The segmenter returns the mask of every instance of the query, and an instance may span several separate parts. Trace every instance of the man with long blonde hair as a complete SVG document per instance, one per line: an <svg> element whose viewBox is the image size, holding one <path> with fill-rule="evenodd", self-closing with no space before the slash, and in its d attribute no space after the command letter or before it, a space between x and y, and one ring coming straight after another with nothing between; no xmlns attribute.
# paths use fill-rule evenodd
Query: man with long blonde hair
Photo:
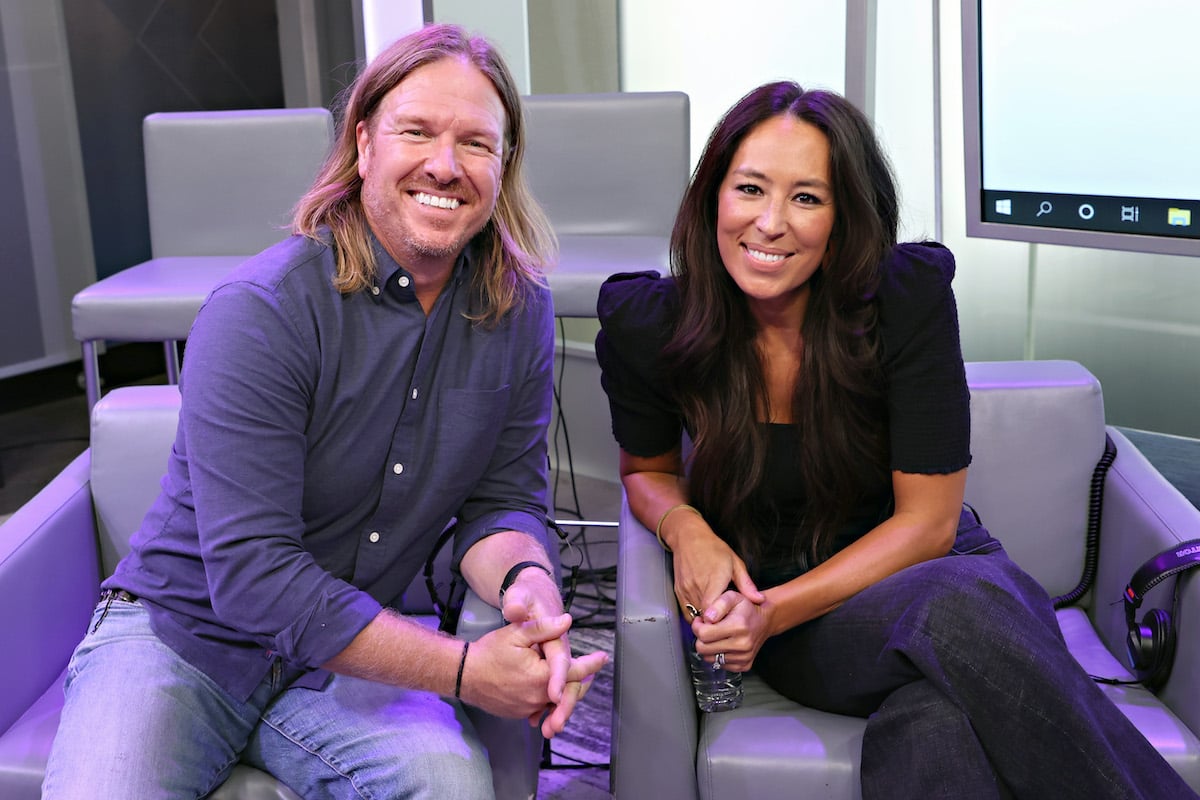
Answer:
<svg viewBox="0 0 1200 800"><path fill-rule="evenodd" d="M398 41L369 64L349 89L332 153L295 212L292 236L246 262L211 294L195 321L184 366L179 431L160 494L111 578L72 662L63 716L44 783L44 797L203 797L218 788L239 760L268 771L303 797L491 797L490 765L462 704L538 724L546 737L560 732L606 655L572 657L554 564L546 547L547 429L552 392L553 308L541 269L553 258L554 237L523 180L524 127L515 83L494 47L454 26L429 26ZM467 645L390 610L453 525L453 568L512 623Z"/></svg>
<svg viewBox="0 0 1200 800"><path fill-rule="evenodd" d="M467 61L492 83L503 107L507 128L495 154L502 174L492 217L477 237L481 267L473 276L487 306L486 317L495 321L516 304L531 287L543 283L542 268L554 255L555 239L548 221L530 194L523 173L525 130L519 95L498 52L486 40L458 35L447 37L443 32L451 28L432 26L424 30L415 46L389 49L374 60L349 90L334 148L311 189L299 202L293 221L293 232L320 239L326 227L336 242L338 263L337 285L344 293L368 288L375 275L375 264L366 233L369 226L362 196L364 185L360 155L364 128L368 139L373 135L380 116L375 113L388 92L415 69L434 61L452 57Z"/></svg>

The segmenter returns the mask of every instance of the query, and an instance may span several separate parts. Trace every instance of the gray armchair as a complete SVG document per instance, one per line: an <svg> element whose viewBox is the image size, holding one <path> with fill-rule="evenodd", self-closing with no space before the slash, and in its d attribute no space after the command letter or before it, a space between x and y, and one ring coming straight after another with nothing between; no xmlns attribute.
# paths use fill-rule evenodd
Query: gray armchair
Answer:
<svg viewBox="0 0 1200 800"><path fill-rule="evenodd" d="M968 363L971 400L973 460L965 496L1012 557L1055 597L1074 590L1084 570L1090 487L1108 433L1118 452L1103 481L1103 504L1094 584L1078 604L1058 611L1059 621L1073 654L1092 675L1131 678L1124 656L1127 633L1122 596L1135 570L1156 553L1200 535L1200 512L1172 487L1119 431L1106 426L1100 384L1082 365L1065 361ZM807 709L776 694L752 673L745 676L745 703L737 710L699 715L685 666L669 556L624 505L620 525L611 784L616 798L727 800L732 797L860 798L859 763L864 721ZM1140 686L1105 686L1105 691L1194 789L1200 786L1200 583L1183 574L1176 622L1179 645L1171 678L1156 696ZM1140 613L1152 608L1171 609L1172 580L1147 593Z"/></svg>
<svg viewBox="0 0 1200 800"><path fill-rule="evenodd" d="M0 674L5 689L0 694L0 796L6 800L36 800L62 705L62 685L68 658L81 637L98 597L100 581L128 550L128 539L155 497L175 433L179 404L178 387L168 385L119 388L104 396L93 409L91 445L34 498L0 526L0 593L9 600L0 605L0 651L6 654ZM536 792L542 737L523 720L502 720L470 708L471 716L490 754L497 797L504 800L531 799ZM298 800L297 796L269 775L241 765L213 796L214 800ZM459 637L473 639L502 624L499 612L469 592L457 625ZM424 616L433 611L420 577L405 597L404 612Z"/></svg>

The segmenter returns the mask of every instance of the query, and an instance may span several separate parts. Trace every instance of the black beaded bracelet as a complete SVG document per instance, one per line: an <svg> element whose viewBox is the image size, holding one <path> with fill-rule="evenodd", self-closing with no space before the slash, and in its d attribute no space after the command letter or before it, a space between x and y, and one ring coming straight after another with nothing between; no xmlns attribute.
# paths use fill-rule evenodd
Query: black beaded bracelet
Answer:
<svg viewBox="0 0 1200 800"><path fill-rule="evenodd" d="M469 641L464 641L460 662L458 669L455 686L454 695L456 699L461 699L461 695L462 681L465 667L465 663L470 643Z"/></svg>

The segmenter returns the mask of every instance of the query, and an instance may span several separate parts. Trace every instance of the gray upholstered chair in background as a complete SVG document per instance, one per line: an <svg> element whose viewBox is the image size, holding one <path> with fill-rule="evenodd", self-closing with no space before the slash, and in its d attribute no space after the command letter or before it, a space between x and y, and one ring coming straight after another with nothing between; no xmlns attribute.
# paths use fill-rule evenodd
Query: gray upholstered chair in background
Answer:
<svg viewBox="0 0 1200 800"><path fill-rule="evenodd" d="M101 395L97 345L104 341L164 342L168 383L178 382L178 341L186 338L199 307L213 286L240 262L286 236L292 207L309 186L330 148L333 133L332 116L325 108L275 109L155 113L142 122L152 258L107 277L77 293L72 302L73 332L82 346L84 375L89 409Z"/></svg>
<svg viewBox="0 0 1200 800"><path fill-rule="evenodd" d="M690 170L690 103L683 92L629 92L619 93L529 95L522 98L527 126L526 173L532 192L548 216L559 242L559 260L547 273L558 318L595 318L599 288L605 279L614 273L651 270L669 273L669 237ZM556 520L571 531L572 539L585 537L588 527L616 527L615 520ZM556 401L562 411L562 398L556 392Z"/></svg>
<svg viewBox="0 0 1200 800"><path fill-rule="evenodd" d="M98 597L101 575L108 575L128 549L128 540L157 493L175 435L179 403L179 390L173 386L139 386L113 389L93 408L91 446L0 527L0 595L9 599L0 606L0 686L0 799L36 800L63 702L62 686L68 659L84 632ZM523 720L502 720L471 708L469 712L491 756L497 797L501 800L526 800L536 794L541 735ZM213 796L214 800L298 800L297 796L269 775L241 765ZM497 611L469 591L459 618L458 635L473 639L504 623ZM431 610L421 576L405 596L404 612L422 616Z"/></svg>
<svg viewBox="0 0 1200 800"><path fill-rule="evenodd" d="M1126 626L1122 593L1136 570L1157 553L1200 535L1200 512L1169 484L1118 430L1106 426L1100 384L1082 365L1067 361L969 363L973 459L965 496L1012 557L1055 597L1074 591L1084 571L1091 484L1109 434L1118 453L1103 479L1103 503L1094 583L1078 605L1059 610L1059 621L1072 652L1089 673L1100 676L1132 678L1125 662ZM670 558L624 505L619 545L612 783L617 800L637 798L725 800L736 797L858 798L863 720L815 711L783 699L752 674L744 676L745 702L739 710L698 714L684 659ZM1175 616L1179 645L1170 679L1156 696L1140 686L1104 686L1105 691L1195 789L1200 784L1200 581L1184 574ZM1146 593L1139 617L1152 609L1172 609L1173 579Z"/></svg>
<svg viewBox="0 0 1200 800"><path fill-rule="evenodd" d="M654 269L667 273L669 236L690 171L689 140L690 123L688 95L680 92L632 92L558 95L531 95L523 98L527 127L526 171L533 194L545 210L559 240L560 258L548 275L557 317L594 317L600 283L613 273Z"/></svg>

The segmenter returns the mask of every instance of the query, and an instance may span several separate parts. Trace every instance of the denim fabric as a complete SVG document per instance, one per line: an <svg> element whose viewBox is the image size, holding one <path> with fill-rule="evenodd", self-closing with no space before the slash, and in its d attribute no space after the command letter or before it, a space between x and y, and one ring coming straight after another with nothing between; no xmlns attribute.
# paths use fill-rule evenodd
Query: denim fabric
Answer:
<svg viewBox="0 0 1200 800"><path fill-rule="evenodd" d="M1046 592L1008 558L1000 544L966 512L951 554L913 566L866 589L823 617L767 641L754 669L779 693L816 709L868 718L861 761L863 798L1071 798L1192 798L1197 797L1085 673L1067 650Z"/></svg>
<svg viewBox="0 0 1200 800"><path fill-rule="evenodd" d="M282 779L305 800L316 798L425 798L429 800L469 800L492 797L492 780L489 762L462 705L426 692L407 690L365 680L336 675L322 692L298 687L281 693L267 708L241 760Z"/></svg>
<svg viewBox="0 0 1200 800"><path fill-rule="evenodd" d="M246 702L237 702L201 671L189 665L154 635L142 604L102 600L68 667L65 706L43 783L44 800L88 798L202 798L218 788L240 758L272 774L308 800L332 798L493 798L490 765L461 705L432 695L336 676L326 691L284 687L295 672L271 670Z"/></svg>

